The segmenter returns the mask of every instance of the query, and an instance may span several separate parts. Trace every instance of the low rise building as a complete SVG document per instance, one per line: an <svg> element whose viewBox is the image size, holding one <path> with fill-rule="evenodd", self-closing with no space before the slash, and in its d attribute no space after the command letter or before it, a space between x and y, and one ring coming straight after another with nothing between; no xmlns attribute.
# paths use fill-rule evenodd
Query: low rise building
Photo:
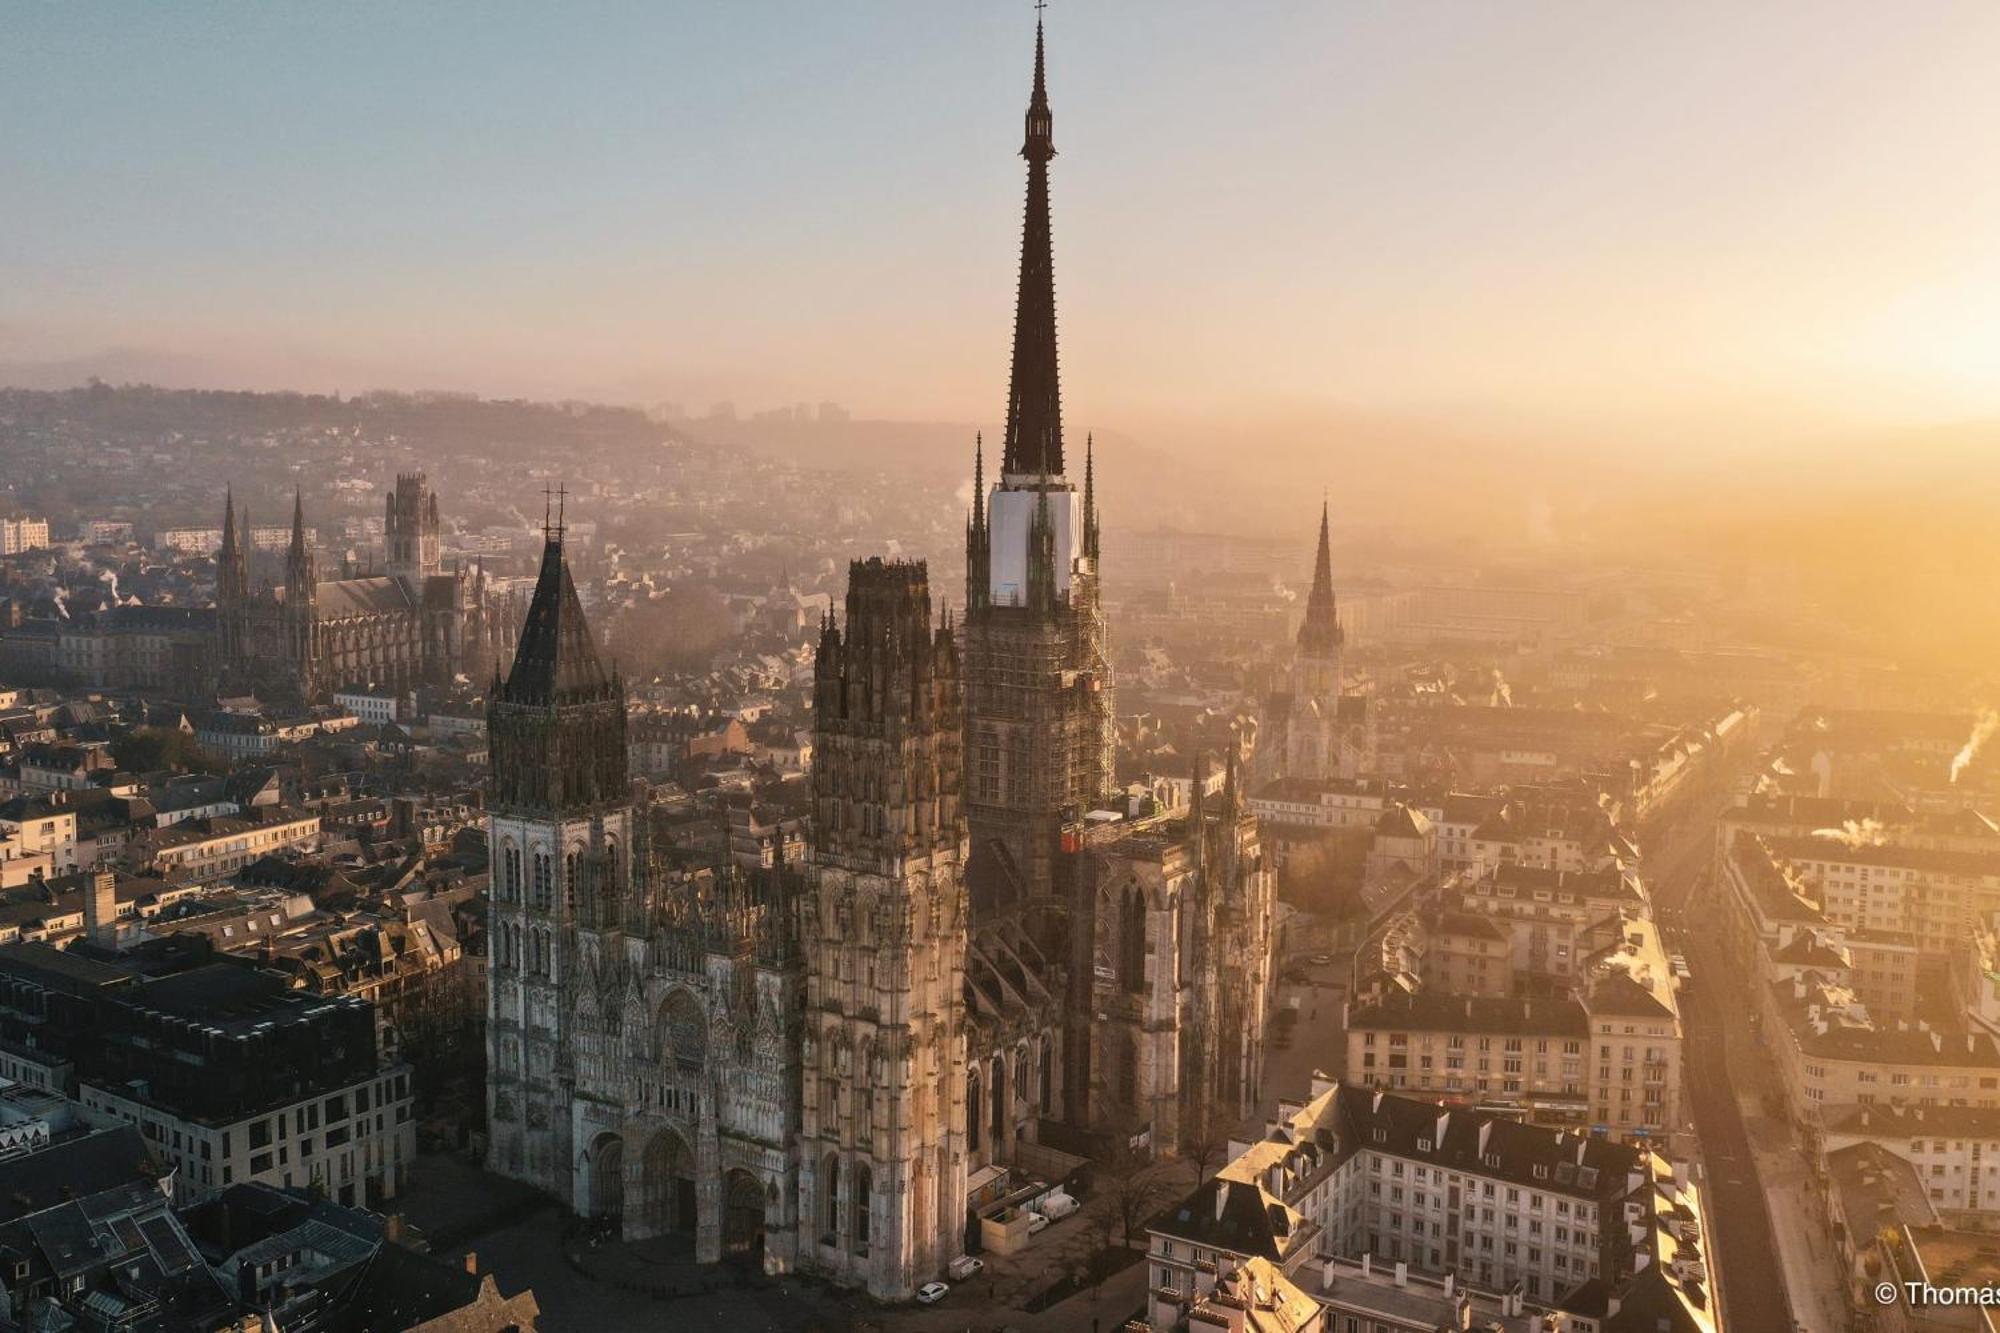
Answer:
<svg viewBox="0 0 2000 1333"><path fill-rule="evenodd" d="M1380 1314L1382 1328L1466 1327L1459 1317L1482 1304L1505 1324L1528 1310L1604 1315L1607 1293L1627 1293L1637 1302L1649 1268L1670 1279L1668 1295L1708 1329L1717 1326L1702 1253L1707 1231L1696 1189L1655 1154L1640 1147L1315 1078L1308 1101L1280 1100L1279 1113L1257 1140L1230 1143L1231 1161L1149 1225L1149 1315L1156 1331L1177 1327L1202 1297L1203 1276L1262 1263L1313 1295L1337 1317L1331 1329ZM1425 1291L1410 1289L1416 1274L1426 1275Z"/></svg>
<svg viewBox="0 0 2000 1333"><path fill-rule="evenodd" d="M204 882L216 880L267 855L290 850L310 851L319 845L322 817L318 812L286 807L267 807L238 816L210 816L140 833L129 842L124 855L131 866L164 875Z"/></svg>

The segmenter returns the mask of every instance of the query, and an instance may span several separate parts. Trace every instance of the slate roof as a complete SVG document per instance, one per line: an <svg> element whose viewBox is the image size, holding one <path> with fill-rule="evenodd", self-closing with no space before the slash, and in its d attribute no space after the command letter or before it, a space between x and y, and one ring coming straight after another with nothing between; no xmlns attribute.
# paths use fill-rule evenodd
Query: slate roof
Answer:
<svg viewBox="0 0 2000 1333"><path fill-rule="evenodd" d="M319 619L326 620L416 611L419 605L405 581L391 576L373 576L318 583L315 590Z"/></svg>
<svg viewBox="0 0 2000 1333"><path fill-rule="evenodd" d="M1159 1233L1237 1255L1259 1257L1281 1264L1310 1222L1256 1183L1218 1175L1199 1186L1194 1192L1156 1217L1149 1228Z"/></svg>
<svg viewBox="0 0 2000 1333"><path fill-rule="evenodd" d="M612 682L602 667L558 537L552 533L546 541L540 572L519 639L515 660L498 697L509 703L543 704L604 698L610 691Z"/></svg>
<svg viewBox="0 0 2000 1333"><path fill-rule="evenodd" d="M1447 1110L1432 1103L1343 1084L1338 1093L1344 1147L1367 1148L1461 1172L1589 1199L1615 1199L1629 1190L1628 1174L1645 1168L1646 1156L1640 1149L1594 1136L1562 1132L1509 1119L1461 1110Z"/></svg>
<svg viewBox="0 0 2000 1333"><path fill-rule="evenodd" d="M1586 1010L1576 1000L1512 997L1458 996L1425 990L1415 994L1351 1008L1348 1018L1348 1029L1403 1030L1536 1036L1553 1035L1585 1037L1590 1033Z"/></svg>
<svg viewBox="0 0 2000 1333"><path fill-rule="evenodd" d="M82 1197L136 1182L152 1185L153 1158L137 1126L124 1125L52 1144L44 1149L0 1162L0 1224L4 1224Z"/></svg>

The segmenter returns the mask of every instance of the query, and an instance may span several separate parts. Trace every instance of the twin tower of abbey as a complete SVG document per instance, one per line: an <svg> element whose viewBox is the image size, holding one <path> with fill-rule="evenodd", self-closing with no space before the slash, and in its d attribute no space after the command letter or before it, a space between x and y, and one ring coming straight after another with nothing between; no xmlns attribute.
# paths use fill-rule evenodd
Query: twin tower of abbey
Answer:
<svg viewBox="0 0 2000 1333"><path fill-rule="evenodd" d="M813 1271L887 1299L906 1298L963 1250L971 1174L1028 1155L1047 1127L1118 1143L1143 1133L1162 1152L1218 1134L1255 1109L1268 1004L1272 882L1231 760L1174 813L1114 819L1112 694L1099 592L1099 524L1088 444L1080 490L1066 469L1059 387L1047 176L1054 150L1039 26L1025 144L1028 190L1006 433L995 483L977 447L962 624L935 612L923 563L854 562L843 614L824 623L815 671L811 851L805 865L760 871L674 869L655 855L627 773L624 689L597 653L554 526L511 666L491 694L490 1168L556 1194L631 1238L683 1232L701 1260L756 1255L770 1272Z"/></svg>

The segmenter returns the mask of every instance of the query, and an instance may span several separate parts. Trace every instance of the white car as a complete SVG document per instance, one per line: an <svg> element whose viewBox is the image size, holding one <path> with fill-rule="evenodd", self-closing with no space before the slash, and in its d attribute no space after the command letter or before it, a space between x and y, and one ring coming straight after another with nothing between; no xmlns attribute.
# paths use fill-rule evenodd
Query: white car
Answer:
<svg viewBox="0 0 2000 1333"><path fill-rule="evenodd" d="M961 1282L973 1277L985 1269L984 1260L975 1256L963 1255L951 1261L947 1268L947 1275L953 1282Z"/></svg>
<svg viewBox="0 0 2000 1333"><path fill-rule="evenodd" d="M927 1305L936 1303L949 1293L950 1289L946 1283L939 1281L932 1281L919 1288L916 1294L916 1300L920 1303Z"/></svg>
<svg viewBox="0 0 2000 1333"><path fill-rule="evenodd" d="M1033 1236L1050 1225L1050 1218L1038 1212L1028 1211L1028 1233Z"/></svg>

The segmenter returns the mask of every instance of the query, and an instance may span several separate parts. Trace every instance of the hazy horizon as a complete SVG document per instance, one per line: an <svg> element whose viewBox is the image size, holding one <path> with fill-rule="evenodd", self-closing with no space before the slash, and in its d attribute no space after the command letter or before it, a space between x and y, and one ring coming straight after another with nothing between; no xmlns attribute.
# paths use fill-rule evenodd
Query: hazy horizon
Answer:
<svg viewBox="0 0 2000 1333"><path fill-rule="evenodd" d="M1323 434L1442 434L1523 452L1670 445L1681 460L2000 420L2000 190L1975 165L2000 108L2000 11L1987 6L1559 7L1150 7L1146 17L1081 3L1049 9L1056 257L1068 425L1184 449L1218 432L1286 454ZM207 387L456 389L492 396L758 406L832 399L865 417L994 425L1003 397L1023 176L1018 150L1033 29L1029 7L794 6L565 12L359 6L335 12L36 9L0 58L13 198L0 309L0 379L34 384L91 373Z"/></svg>

